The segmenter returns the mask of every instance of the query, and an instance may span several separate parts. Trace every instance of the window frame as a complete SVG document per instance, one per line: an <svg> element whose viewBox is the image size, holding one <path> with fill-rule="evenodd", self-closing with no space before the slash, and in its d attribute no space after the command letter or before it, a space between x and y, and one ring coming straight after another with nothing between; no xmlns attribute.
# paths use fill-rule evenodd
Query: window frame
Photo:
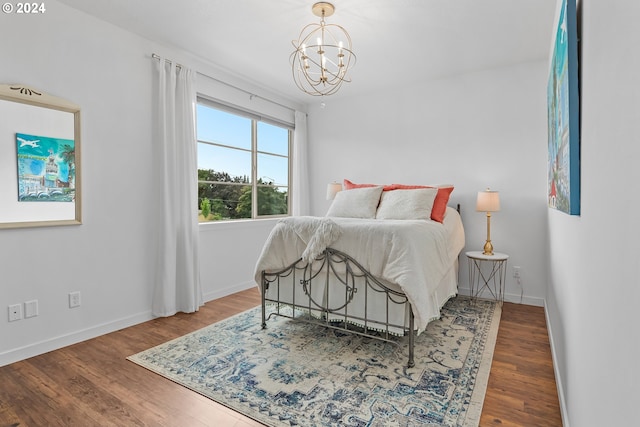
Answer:
<svg viewBox="0 0 640 427"><path fill-rule="evenodd" d="M286 217L292 215L293 142L294 132L294 125L277 119L259 115L253 112L206 97L199 94L197 98L197 104L227 113L246 118L251 120L251 149L231 146L221 143L199 140L196 128L196 143L210 145L222 148L251 153L251 174L250 183L246 184L229 182L205 181L197 180L197 185L203 184L233 185L244 186L249 185L251 189L251 218L241 218L198 222L199 224L226 223L236 221L252 221L265 219ZM282 214L267 214L259 215L258 210L258 188L268 185L258 183L258 154L271 155L287 159L287 186L273 184L278 188L286 188L287 213ZM259 122L282 128L287 131L287 156L267 151L258 150L258 126ZM199 119L196 111L196 121Z"/></svg>

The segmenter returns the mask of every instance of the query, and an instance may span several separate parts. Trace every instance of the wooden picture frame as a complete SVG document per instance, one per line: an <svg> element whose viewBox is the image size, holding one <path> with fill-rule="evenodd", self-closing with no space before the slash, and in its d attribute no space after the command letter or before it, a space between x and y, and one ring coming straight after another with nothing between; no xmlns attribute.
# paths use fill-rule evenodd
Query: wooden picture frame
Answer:
<svg viewBox="0 0 640 427"><path fill-rule="evenodd" d="M81 224L81 167L80 108L73 103L21 84L0 84L0 115L3 119L0 123L0 206L0 228L11 228L74 225Z"/></svg>

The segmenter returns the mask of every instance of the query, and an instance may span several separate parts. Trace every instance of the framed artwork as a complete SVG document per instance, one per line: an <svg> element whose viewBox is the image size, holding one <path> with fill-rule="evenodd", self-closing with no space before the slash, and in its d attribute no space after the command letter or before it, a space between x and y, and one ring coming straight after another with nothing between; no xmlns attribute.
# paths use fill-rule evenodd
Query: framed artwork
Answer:
<svg viewBox="0 0 640 427"><path fill-rule="evenodd" d="M573 215L580 215L580 114L578 74L578 36L576 0L558 0L558 8L555 21L553 43L551 49L549 76L547 91L548 113L548 207Z"/></svg>
<svg viewBox="0 0 640 427"><path fill-rule="evenodd" d="M80 108L75 104L33 88L18 84L0 84L0 170L0 228L46 227L81 224L81 171Z"/></svg>

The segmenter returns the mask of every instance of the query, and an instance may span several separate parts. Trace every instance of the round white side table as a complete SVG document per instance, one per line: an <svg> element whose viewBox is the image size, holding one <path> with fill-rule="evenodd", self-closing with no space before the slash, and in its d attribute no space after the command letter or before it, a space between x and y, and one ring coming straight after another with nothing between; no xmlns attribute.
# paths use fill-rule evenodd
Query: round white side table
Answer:
<svg viewBox="0 0 640 427"><path fill-rule="evenodd" d="M486 255L481 251L470 251L465 253L468 259L469 274L471 297L476 298L483 292L485 288L489 290L494 299L502 304L504 300L505 285L507 268L506 268L509 255L496 252L492 255Z"/></svg>

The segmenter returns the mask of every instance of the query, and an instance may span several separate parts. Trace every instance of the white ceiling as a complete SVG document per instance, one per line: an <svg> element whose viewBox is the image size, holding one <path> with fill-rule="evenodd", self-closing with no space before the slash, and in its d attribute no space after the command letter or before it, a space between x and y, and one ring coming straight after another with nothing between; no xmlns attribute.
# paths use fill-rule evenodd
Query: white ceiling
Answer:
<svg viewBox="0 0 640 427"><path fill-rule="evenodd" d="M373 92L379 89L458 74L548 58L556 0L333 0L336 12L325 21L341 25L350 33L358 62L351 71L352 82L344 85L334 97ZM312 0L59 0L68 5L162 44L184 50L235 74L297 101L308 102L317 99L298 90L292 80L289 56L293 49L291 41L297 38L303 26L320 20L311 13Z"/></svg>

